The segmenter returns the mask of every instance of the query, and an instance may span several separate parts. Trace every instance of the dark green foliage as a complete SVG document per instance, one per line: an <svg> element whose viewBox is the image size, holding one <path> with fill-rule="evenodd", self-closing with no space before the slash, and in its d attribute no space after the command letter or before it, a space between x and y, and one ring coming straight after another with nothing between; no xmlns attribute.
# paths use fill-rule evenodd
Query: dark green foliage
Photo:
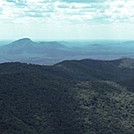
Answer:
<svg viewBox="0 0 134 134"><path fill-rule="evenodd" d="M133 134L134 130L134 94L133 90L134 68L122 67L122 60L110 61L103 61L84 60L80 61L65 61L61 63L57 64L53 66L43 66L27 64L17 63L8 63L0 64L0 134Z"/></svg>

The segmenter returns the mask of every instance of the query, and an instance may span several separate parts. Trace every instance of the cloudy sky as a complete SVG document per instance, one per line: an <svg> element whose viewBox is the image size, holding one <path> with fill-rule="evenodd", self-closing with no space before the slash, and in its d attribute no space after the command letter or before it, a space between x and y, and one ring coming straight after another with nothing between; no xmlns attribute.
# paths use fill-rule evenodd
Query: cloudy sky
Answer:
<svg viewBox="0 0 134 134"><path fill-rule="evenodd" d="M134 39L134 0L0 0L0 39L16 39L26 37L33 39L42 39L46 40L53 39L57 40L72 39Z"/></svg>

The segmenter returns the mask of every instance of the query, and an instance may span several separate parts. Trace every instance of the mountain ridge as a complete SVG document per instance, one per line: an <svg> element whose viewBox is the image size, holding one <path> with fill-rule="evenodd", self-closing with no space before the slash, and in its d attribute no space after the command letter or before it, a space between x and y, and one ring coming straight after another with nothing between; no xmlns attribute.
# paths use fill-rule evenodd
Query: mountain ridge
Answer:
<svg viewBox="0 0 134 134"><path fill-rule="evenodd" d="M119 79L122 80L124 80L133 77L134 74L133 69L134 71L133 65L134 59L124 58L123 59L109 60L95 60L91 59L75 60L66 60L56 64L52 65L44 66L46 65L37 65L17 62L9 63L4 63L0 64L1 69L1 70L3 69L10 70L10 67L14 69L13 70L18 72L22 69L22 70L26 70L24 69L18 67L22 67L26 68L27 71L33 70L33 68L36 68L37 71L41 70L48 75L57 76L60 78L64 79L64 76L68 77L68 79L72 79L85 80L93 80L91 79L98 80L113 80L114 78L114 81ZM7 65L9 64L8 69L1 67L2 66ZM27 65L32 65L30 66ZM127 63L126 61L127 59ZM132 65L131 64L132 62Z"/></svg>
<svg viewBox="0 0 134 134"><path fill-rule="evenodd" d="M50 62L51 64L55 61L59 61L61 60L60 55L67 54L66 47L63 45L57 42L35 42L28 38L24 38L17 40L13 42L3 46L0 46L0 55L1 57L0 62L16 62L14 61L30 63L42 64L46 64ZM65 50L60 50L63 49ZM53 59L54 57L54 61Z"/></svg>
<svg viewBox="0 0 134 134"><path fill-rule="evenodd" d="M21 38L23 39L19 39L6 45L0 46L0 62L17 62L15 61L21 62L37 64L42 64L40 65L47 64L54 64L60 62L64 60L72 60L77 59L75 60L86 59L98 59L103 60L117 59L123 57L129 57L134 58L133 49L129 49L132 48L132 45L128 45L131 43L127 42L126 41L126 45L123 45L124 42L115 44L101 44L101 42L91 44L91 42L88 44L88 42L85 42L87 45L83 43L80 46L79 42L67 43L68 42L65 43L61 41L59 41L37 42L33 41L29 38ZM73 43L75 44L73 47Z"/></svg>

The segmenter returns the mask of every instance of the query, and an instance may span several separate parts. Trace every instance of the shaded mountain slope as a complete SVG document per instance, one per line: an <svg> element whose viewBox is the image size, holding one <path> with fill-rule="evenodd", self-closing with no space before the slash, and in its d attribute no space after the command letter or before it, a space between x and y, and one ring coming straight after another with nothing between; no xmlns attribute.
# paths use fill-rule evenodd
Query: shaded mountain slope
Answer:
<svg viewBox="0 0 134 134"><path fill-rule="evenodd" d="M96 79L105 80L122 80L130 78L134 76L133 64L134 60L132 59L128 59L124 58L126 59L113 60L109 61L93 60L88 59L82 60L81 60L63 61L63 62L53 65L61 71L64 71L71 75L75 77L75 79L85 79L89 80L90 78L91 77Z"/></svg>
<svg viewBox="0 0 134 134"><path fill-rule="evenodd" d="M103 80L122 81L132 79L134 75L134 67L133 69L134 63L133 65L134 61L133 59L124 58L126 59L120 59L108 61L94 60L89 59L79 60L75 60L65 61L58 63L54 65L48 66L35 65L23 63L16 62L14 63L4 63L0 65L0 73L6 72L6 73L10 72L8 73L24 72L39 73L51 77L57 77L62 79L77 80Z"/></svg>
<svg viewBox="0 0 134 134"><path fill-rule="evenodd" d="M100 134L133 134L134 128L133 123L134 125L134 97L133 84L134 75L131 74L134 73L134 69L129 67L119 66L127 59L119 59L121 60L109 61L84 60L78 61L65 61L58 64L51 66L43 66L27 64L17 63L6 63L0 64L0 133L3 134L54 134ZM113 69L114 71L113 77L111 77L110 69ZM126 84L127 79L130 83Z"/></svg>

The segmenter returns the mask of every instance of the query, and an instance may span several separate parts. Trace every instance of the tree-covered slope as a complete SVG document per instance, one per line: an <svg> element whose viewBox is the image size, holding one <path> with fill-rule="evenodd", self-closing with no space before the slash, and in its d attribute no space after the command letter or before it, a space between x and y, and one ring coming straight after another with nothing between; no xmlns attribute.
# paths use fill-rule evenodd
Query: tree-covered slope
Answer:
<svg viewBox="0 0 134 134"><path fill-rule="evenodd" d="M122 59L124 60L108 61L96 61L92 60L72 61L65 61L55 65L51 66L43 66L27 64L17 63L8 63L0 64L0 133L3 134L114 134L133 134L134 130L134 100L133 79L134 69L129 67L131 65L126 66L128 59Z"/></svg>

